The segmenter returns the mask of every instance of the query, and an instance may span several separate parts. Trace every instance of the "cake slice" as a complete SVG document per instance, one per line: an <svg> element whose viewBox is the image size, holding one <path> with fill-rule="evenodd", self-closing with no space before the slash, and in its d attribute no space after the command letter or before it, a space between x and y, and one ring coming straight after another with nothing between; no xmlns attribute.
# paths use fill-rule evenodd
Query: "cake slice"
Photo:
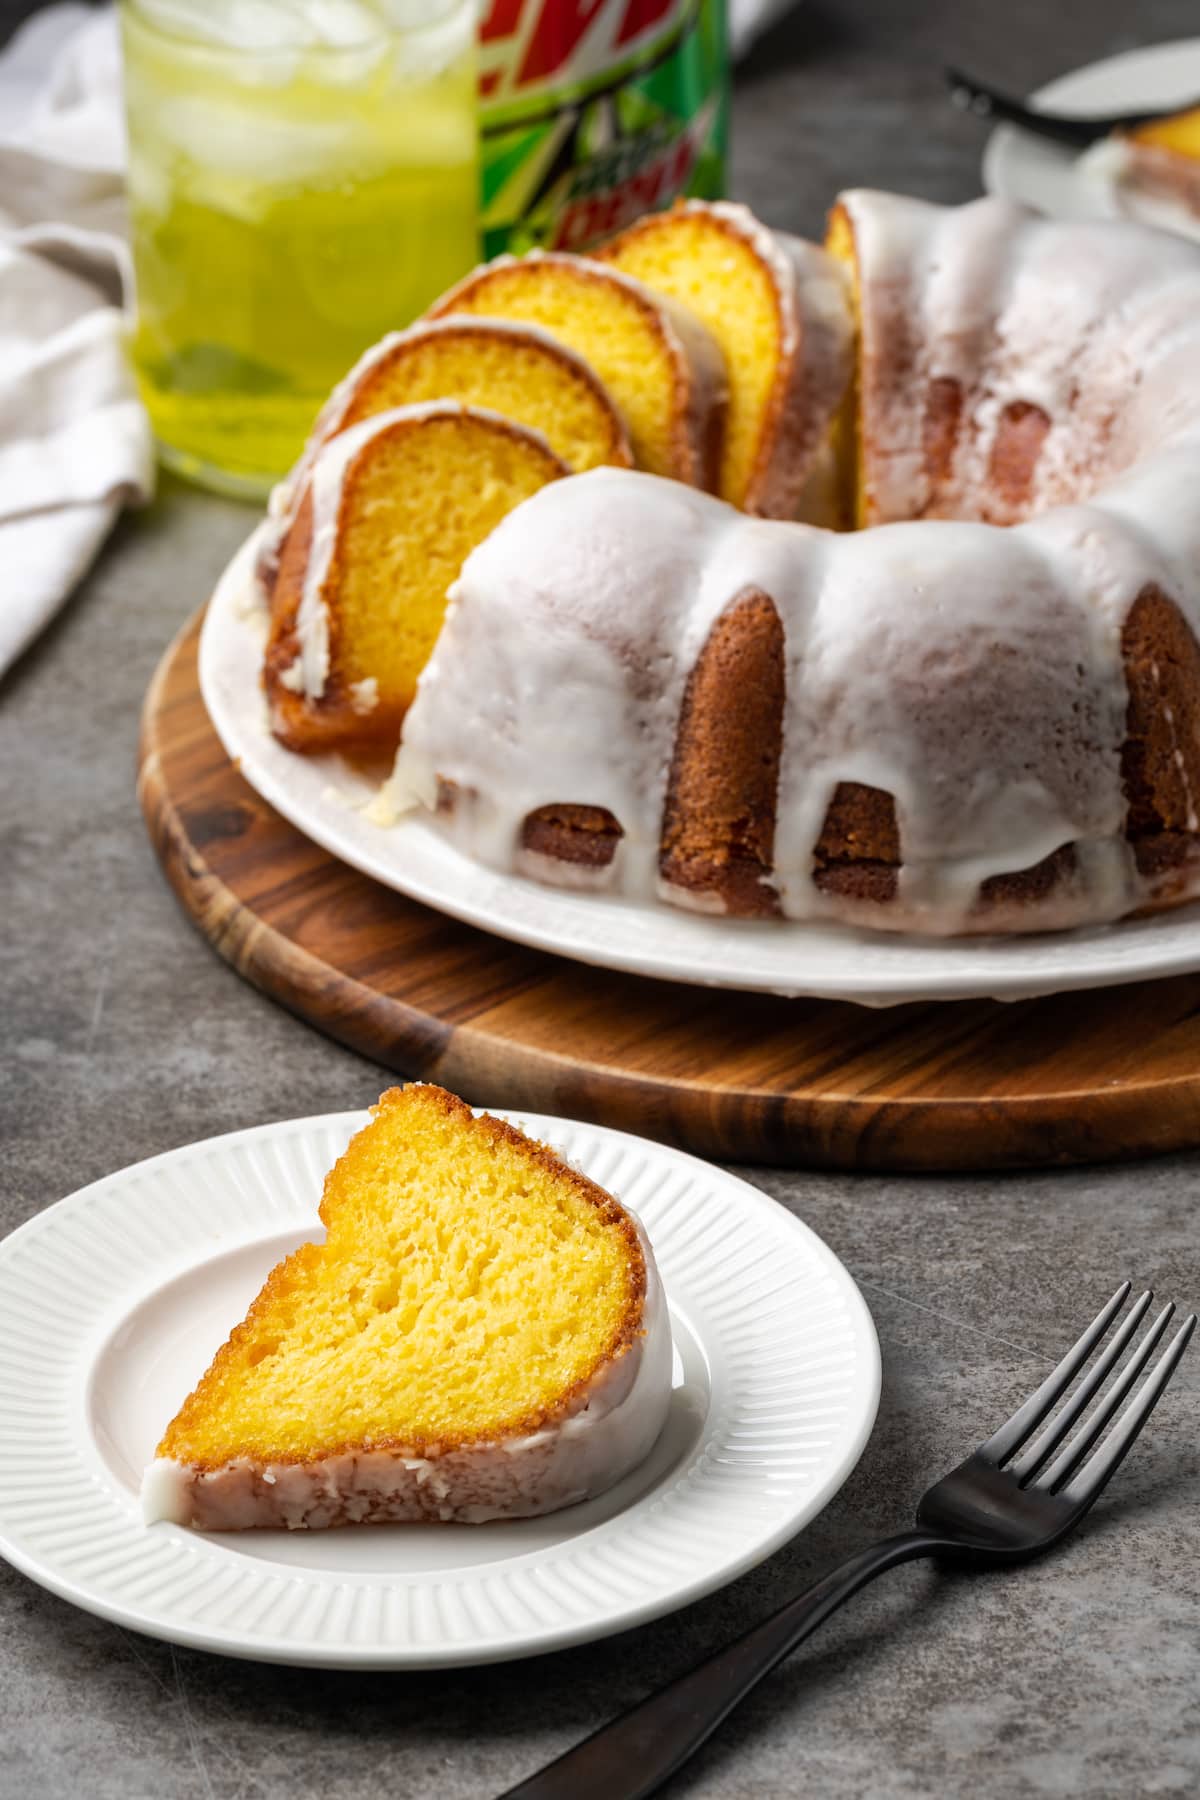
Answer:
<svg viewBox="0 0 1200 1800"><path fill-rule="evenodd" d="M484 408L539 432L574 473L605 465L631 467L633 459L625 426L611 396L586 361L537 326L501 320L453 316L423 323L385 338L366 352L324 406L313 432L314 447L362 420L393 408L450 399Z"/></svg>
<svg viewBox="0 0 1200 1800"><path fill-rule="evenodd" d="M853 370L853 325L844 276L836 261L814 244L768 230L743 205L687 201L666 212L646 216L593 254L661 295L692 310L717 340L727 364L730 393L718 488L720 495L742 510L762 516L835 523L832 430Z"/></svg>
<svg viewBox="0 0 1200 1800"><path fill-rule="evenodd" d="M270 621L263 673L273 732L289 748L299 751L394 749L403 719L440 629L449 588L467 555L514 506L569 470L540 435L495 414L449 401L389 411L354 424L323 446L304 478L270 575Z"/></svg>
<svg viewBox="0 0 1200 1800"><path fill-rule="evenodd" d="M728 391L724 357L712 335L690 309L653 293L634 279L582 256L534 251L522 258L503 256L474 271L433 306L430 318L470 314L535 324L589 363L615 401L627 425L637 467L713 491L717 482Z"/></svg>
<svg viewBox="0 0 1200 1800"><path fill-rule="evenodd" d="M1078 168L1112 187L1119 209L1146 222L1192 236L1200 236L1200 108L1190 108L1128 130L1115 132L1085 153Z"/></svg>
<svg viewBox="0 0 1200 1800"><path fill-rule="evenodd" d="M470 1523L549 1512L605 1491L645 1457L663 1425L671 1387L671 1342L665 1303L649 1244L638 1222L612 1196L536 1141L432 1085L387 1091L326 1179L320 1213L328 1240L305 1244L278 1266L164 1434L143 1482L144 1516L211 1530L442 1520Z"/></svg>

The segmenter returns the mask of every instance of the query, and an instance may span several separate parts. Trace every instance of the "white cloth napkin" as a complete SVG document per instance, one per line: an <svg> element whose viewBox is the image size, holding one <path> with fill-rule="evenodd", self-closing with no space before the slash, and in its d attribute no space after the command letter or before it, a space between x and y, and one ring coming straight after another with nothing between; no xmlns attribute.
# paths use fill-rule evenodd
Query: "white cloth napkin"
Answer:
<svg viewBox="0 0 1200 1800"><path fill-rule="evenodd" d="M124 230L122 129L119 56L113 18L69 3L34 16L0 59L0 568L0 674L56 612L90 565L123 504L147 498L152 491L154 462L151 434L123 354L124 300L130 289Z"/></svg>

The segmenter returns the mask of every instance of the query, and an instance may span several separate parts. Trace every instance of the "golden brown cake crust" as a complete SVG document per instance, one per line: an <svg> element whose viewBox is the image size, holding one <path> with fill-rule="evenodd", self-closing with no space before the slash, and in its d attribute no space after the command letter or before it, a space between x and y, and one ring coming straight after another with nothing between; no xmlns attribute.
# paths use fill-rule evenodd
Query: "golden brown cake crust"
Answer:
<svg viewBox="0 0 1200 1800"><path fill-rule="evenodd" d="M1128 807L1126 830L1140 873L1164 881L1165 897L1172 893L1170 874L1195 858L1198 825L1194 798L1200 795L1200 734L1194 724L1200 691L1200 648L1177 605L1157 587L1147 585L1132 604L1123 626L1122 647L1128 690L1125 743L1122 752L1122 780Z"/></svg>
<svg viewBox="0 0 1200 1800"><path fill-rule="evenodd" d="M928 386L922 432L922 445L924 458L935 506L941 489L951 478L961 422L963 399L962 385L952 377L935 377Z"/></svg>
<svg viewBox="0 0 1200 1800"><path fill-rule="evenodd" d="M783 629L773 602L759 590L750 590L736 597L717 620L689 676L683 700L663 820L660 866L662 880L685 894L715 899L725 911L742 916L776 916L779 898L770 884L785 697Z"/></svg>
<svg viewBox="0 0 1200 1800"><path fill-rule="evenodd" d="M1051 421L1044 409L1030 402L1018 400L1007 404L1002 410L988 465L988 486L1002 504L1001 522L1027 506L1031 498L1037 464Z"/></svg>
<svg viewBox="0 0 1200 1800"><path fill-rule="evenodd" d="M522 830L522 849L580 867L602 869L611 863L623 833L612 813L603 808L569 803L544 806L527 815Z"/></svg>
<svg viewBox="0 0 1200 1800"><path fill-rule="evenodd" d="M415 1084L423 1100L456 1124L508 1148L568 1188L599 1213L604 1223L621 1235L629 1262L629 1302L624 1315L592 1364L558 1398L553 1408L536 1408L490 1427L487 1433L440 1431L437 1441L383 1436L371 1440L370 1451L424 1458L501 1437L526 1436L560 1422L585 1393L599 1370L624 1355L642 1334L648 1270L633 1219L611 1194L559 1157L551 1148L486 1113L476 1116L460 1098L432 1084ZM235 1361L242 1346L255 1341L259 1324L293 1290L295 1270L321 1257L322 1247L308 1242L273 1268L242 1322L235 1327L208 1371ZM188 1434L202 1423L204 1377L185 1401L156 1450L157 1457L178 1458L200 1473L224 1467L228 1458L213 1462L193 1456L188 1447ZM277 1464L310 1462L311 1454L283 1454L275 1447L248 1442L238 1447L238 1456ZM405 1088L390 1088L370 1110L374 1119L392 1106L407 1104ZM343 1158L328 1174L318 1215L327 1228L333 1223L327 1199ZM322 1446L320 1460L350 1455L363 1447L354 1441Z"/></svg>

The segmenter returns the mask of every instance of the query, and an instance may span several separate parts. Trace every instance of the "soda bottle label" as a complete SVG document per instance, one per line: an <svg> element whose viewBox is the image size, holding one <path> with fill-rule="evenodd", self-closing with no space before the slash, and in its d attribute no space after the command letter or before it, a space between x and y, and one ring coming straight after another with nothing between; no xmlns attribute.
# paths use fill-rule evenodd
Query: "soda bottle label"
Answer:
<svg viewBox="0 0 1200 1800"><path fill-rule="evenodd" d="M581 251L681 194L715 198L723 194L728 126L728 69L724 0L487 0L481 28L482 230L485 256L534 247Z"/></svg>

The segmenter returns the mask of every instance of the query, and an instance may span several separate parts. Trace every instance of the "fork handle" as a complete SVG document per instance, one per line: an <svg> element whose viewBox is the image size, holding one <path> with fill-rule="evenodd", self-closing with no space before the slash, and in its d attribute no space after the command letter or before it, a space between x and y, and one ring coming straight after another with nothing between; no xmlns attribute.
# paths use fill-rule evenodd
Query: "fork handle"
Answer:
<svg viewBox="0 0 1200 1800"><path fill-rule="evenodd" d="M1032 107L974 79L949 66L944 72L956 105L980 118L1006 121L1058 143L1081 149L1120 129L1131 129L1188 109L1186 101L1171 107L1102 116L1082 117L1052 113Z"/></svg>
<svg viewBox="0 0 1200 1800"><path fill-rule="evenodd" d="M500 1797L504 1800L645 1800L685 1763L759 1681L863 1585L898 1564L951 1548L946 1540L918 1530L886 1538L856 1554L808 1590L731 1644L663 1688Z"/></svg>

